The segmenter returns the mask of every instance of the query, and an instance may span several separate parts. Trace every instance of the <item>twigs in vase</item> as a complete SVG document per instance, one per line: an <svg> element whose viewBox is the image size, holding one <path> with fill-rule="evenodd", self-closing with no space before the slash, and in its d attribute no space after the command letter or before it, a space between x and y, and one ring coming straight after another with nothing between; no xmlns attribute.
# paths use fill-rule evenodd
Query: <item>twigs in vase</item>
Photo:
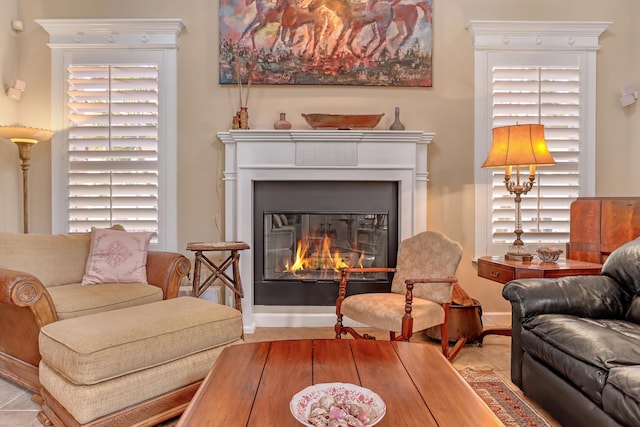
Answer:
<svg viewBox="0 0 640 427"><path fill-rule="evenodd" d="M247 86L246 95L243 97L243 91L241 67L240 60L236 54L236 76L239 92L240 110L235 115L233 119L233 129L249 129L248 124L248 109L247 109L251 86L253 73L255 69L256 63L255 56L251 61L247 70Z"/></svg>

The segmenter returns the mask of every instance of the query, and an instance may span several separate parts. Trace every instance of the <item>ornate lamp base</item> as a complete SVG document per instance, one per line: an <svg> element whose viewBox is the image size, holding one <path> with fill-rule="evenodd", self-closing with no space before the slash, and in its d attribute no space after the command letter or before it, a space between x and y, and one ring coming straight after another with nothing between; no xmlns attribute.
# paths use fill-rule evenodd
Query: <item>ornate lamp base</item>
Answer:
<svg viewBox="0 0 640 427"><path fill-rule="evenodd" d="M505 255L505 259L508 260L520 261L527 262L531 262L534 256L528 252L526 246L522 245L518 245L514 244L509 247L509 251Z"/></svg>
<svg viewBox="0 0 640 427"><path fill-rule="evenodd" d="M506 253L505 255L505 259L508 260L520 261L525 262L530 262L534 259L532 254L518 254Z"/></svg>

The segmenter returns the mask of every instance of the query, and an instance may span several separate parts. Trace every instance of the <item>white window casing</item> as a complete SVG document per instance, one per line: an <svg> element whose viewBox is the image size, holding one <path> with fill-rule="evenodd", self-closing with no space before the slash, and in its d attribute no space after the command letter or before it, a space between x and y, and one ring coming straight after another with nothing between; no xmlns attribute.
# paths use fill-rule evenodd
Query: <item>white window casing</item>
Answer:
<svg viewBox="0 0 640 427"><path fill-rule="evenodd" d="M177 37L184 25L177 19L38 19L38 23L49 33L52 66L51 79L52 124L56 132L52 140L52 229L54 233L85 232L92 226L108 226L118 222L131 231L155 231L151 247L158 250L177 250Z"/></svg>
<svg viewBox="0 0 640 427"><path fill-rule="evenodd" d="M553 166L537 168L535 187L528 194L522 196L523 239L531 252L541 245L563 245L568 239L570 202L579 196L593 196L595 191L595 123L596 53L599 48L598 37L609 26L607 22L507 21L470 21L467 27L473 37L475 85L474 131L475 231L475 257L504 254L514 239L515 207L513 198L504 187L502 169L481 169L490 147L493 127L517 124L540 123L544 125L547 144L557 164Z"/></svg>

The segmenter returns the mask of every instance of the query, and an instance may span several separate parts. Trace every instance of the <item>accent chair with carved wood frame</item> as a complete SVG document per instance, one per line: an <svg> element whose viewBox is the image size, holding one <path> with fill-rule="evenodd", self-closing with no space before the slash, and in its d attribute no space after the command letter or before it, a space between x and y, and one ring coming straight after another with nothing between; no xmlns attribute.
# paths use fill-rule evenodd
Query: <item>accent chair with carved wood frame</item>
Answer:
<svg viewBox="0 0 640 427"><path fill-rule="evenodd" d="M439 325L441 329L441 342L443 355L451 362L466 342L466 338L459 338L451 349L448 340L449 311L452 298L453 286L457 281L455 274L462 256L462 246L441 233L433 231L425 231L402 241L399 247L396 268L347 268L343 270L336 306L337 322L335 326L336 338L348 333L355 338L376 339L368 334L360 334L354 328L343 325L343 315L361 324L375 328L390 331L390 339L409 341L413 333ZM349 275L359 273L364 274L381 272L394 273L391 290L389 293L367 293L347 296L348 279Z"/></svg>

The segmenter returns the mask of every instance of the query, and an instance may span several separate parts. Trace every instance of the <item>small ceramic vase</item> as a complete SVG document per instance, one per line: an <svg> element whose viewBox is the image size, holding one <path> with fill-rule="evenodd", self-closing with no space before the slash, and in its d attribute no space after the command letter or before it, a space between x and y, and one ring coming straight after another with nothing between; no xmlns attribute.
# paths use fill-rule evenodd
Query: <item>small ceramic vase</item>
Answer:
<svg viewBox="0 0 640 427"><path fill-rule="evenodd" d="M405 126L401 123L399 116L400 115L400 111L399 107L395 107L395 120L392 124L389 129L392 130L405 130Z"/></svg>
<svg viewBox="0 0 640 427"><path fill-rule="evenodd" d="M280 119L274 123L274 129L283 130L291 129L291 124L290 122L286 120L286 113L280 113Z"/></svg>

